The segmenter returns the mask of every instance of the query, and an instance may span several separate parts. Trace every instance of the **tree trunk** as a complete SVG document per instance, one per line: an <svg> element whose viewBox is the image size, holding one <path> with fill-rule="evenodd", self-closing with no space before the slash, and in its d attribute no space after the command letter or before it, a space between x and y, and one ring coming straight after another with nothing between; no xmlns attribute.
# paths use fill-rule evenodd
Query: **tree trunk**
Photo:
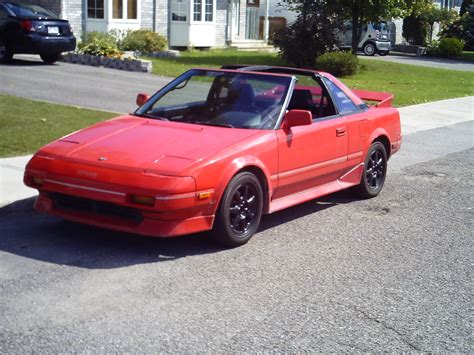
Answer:
<svg viewBox="0 0 474 355"><path fill-rule="evenodd" d="M360 10L357 4L354 1L352 8L352 39L351 48L352 54L357 55L359 40L360 42L360 33L361 35L360 27L359 14Z"/></svg>

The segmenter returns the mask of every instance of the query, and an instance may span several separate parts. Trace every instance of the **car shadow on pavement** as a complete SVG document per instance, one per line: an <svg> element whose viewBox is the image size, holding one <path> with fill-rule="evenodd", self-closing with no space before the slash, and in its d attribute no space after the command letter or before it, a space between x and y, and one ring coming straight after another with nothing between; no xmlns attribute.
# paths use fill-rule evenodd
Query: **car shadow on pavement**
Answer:
<svg viewBox="0 0 474 355"><path fill-rule="evenodd" d="M184 257L208 254L225 251L225 248L213 242L207 232L172 238L154 238L113 231L65 221L57 218L37 213L33 208L34 198L28 198L8 205L0 209L0 250L12 254L36 260L62 265L66 265L89 269L110 269L140 264L144 264L175 260ZM347 203L355 200L344 191L316 201L312 201L263 217L259 233L285 223L342 203Z"/></svg>
<svg viewBox="0 0 474 355"><path fill-rule="evenodd" d="M47 66L56 65L56 63L52 64L48 64L43 62L38 56L37 60L36 58L16 58L14 57L11 62L7 63L0 63L0 66Z"/></svg>

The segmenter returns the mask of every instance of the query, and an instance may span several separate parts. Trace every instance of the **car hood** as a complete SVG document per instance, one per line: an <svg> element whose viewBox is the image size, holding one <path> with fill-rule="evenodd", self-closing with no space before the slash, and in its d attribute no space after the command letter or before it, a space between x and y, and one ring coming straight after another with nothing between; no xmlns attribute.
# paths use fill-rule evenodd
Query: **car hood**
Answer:
<svg viewBox="0 0 474 355"><path fill-rule="evenodd" d="M123 116L90 127L64 137L42 148L41 152L59 158L84 162L88 164L146 171L167 174L178 174L189 166L213 156L223 149L260 132L256 130L206 126L146 119L130 116Z"/></svg>

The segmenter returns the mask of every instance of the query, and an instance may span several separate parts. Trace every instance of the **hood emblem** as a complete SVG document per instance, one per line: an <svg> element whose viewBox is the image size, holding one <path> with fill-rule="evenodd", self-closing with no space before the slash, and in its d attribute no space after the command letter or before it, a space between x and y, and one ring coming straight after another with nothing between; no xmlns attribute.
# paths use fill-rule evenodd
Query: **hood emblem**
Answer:
<svg viewBox="0 0 474 355"><path fill-rule="evenodd" d="M98 158L98 161L106 161L107 159L107 157L101 156Z"/></svg>

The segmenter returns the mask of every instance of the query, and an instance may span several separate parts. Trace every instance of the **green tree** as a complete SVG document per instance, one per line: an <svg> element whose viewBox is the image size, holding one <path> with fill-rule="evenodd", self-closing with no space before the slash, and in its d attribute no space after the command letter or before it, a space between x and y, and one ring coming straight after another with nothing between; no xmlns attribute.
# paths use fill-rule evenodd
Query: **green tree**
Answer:
<svg viewBox="0 0 474 355"><path fill-rule="evenodd" d="M461 16L465 14L463 13L469 12L469 8L472 4L473 6L473 0L463 0L462 5L461 3L460 14Z"/></svg>
<svg viewBox="0 0 474 355"><path fill-rule="evenodd" d="M327 52L337 49L338 42L337 33L341 31L343 27L342 19L327 5L330 1L324 0L305 0L298 4L297 3L299 14L294 23L284 29L277 37L276 43L280 48L280 56L292 65L300 67L313 67L317 57Z"/></svg>
<svg viewBox="0 0 474 355"><path fill-rule="evenodd" d="M428 40L431 44L432 40L434 27L434 23L438 23L442 26L447 26L457 20L459 17L456 11L452 9L450 10L446 8L439 8L433 4L428 5L420 15L421 21L423 22L422 26L425 26L425 23L428 27Z"/></svg>
<svg viewBox="0 0 474 355"><path fill-rule="evenodd" d="M404 17L412 13L419 14L427 5L432 3L432 0L328 0L326 3L327 13L337 13L343 20L352 20L352 52L356 55L362 31L363 25L368 22L376 22L382 19L389 19L395 17ZM305 0L287 0L300 14Z"/></svg>

